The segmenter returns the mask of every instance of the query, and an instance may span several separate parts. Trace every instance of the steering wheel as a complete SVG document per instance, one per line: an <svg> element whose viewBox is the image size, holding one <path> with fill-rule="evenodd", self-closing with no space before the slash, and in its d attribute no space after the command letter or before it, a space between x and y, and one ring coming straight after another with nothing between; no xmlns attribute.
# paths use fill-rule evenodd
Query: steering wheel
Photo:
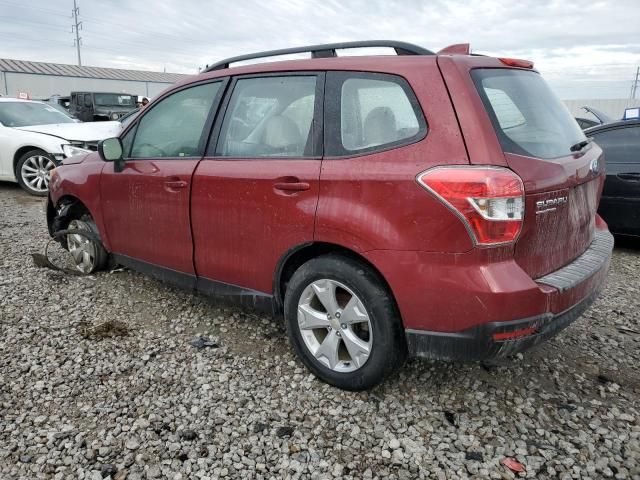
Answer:
<svg viewBox="0 0 640 480"><path fill-rule="evenodd" d="M145 156L151 156L151 152L159 153L158 157L163 157L167 156L165 152L160 148L154 145L147 143L146 143L138 145L136 149L145 151ZM149 151L150 155L146 155L147 151Z"/></svg>

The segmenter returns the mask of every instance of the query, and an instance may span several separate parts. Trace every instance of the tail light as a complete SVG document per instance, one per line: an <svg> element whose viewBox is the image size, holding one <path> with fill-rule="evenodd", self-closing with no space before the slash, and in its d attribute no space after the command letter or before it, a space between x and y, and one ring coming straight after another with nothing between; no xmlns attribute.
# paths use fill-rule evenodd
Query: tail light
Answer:
<svg viewBox="0 0 640 480"><path fill-rule="evenodd" d="M417 182L432 193L458 216L465 224L476 244L486 246L512 242L516 240L522 228L524 213L524 188L521 178L509 169L498 167L436 167L418 175Z"/></svg>

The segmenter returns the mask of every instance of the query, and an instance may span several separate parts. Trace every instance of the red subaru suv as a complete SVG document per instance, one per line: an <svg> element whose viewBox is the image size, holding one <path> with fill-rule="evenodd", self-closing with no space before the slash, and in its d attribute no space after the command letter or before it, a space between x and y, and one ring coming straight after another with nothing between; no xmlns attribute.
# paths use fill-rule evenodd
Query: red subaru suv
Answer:
<svg viewBox="0 0 640 480"><path fill-rule="evenodd" d="M47 212L50 233L72 230L58 236L84 272L99 270L112 261L196 291L283 315L291 342L303 363L322 380L341 388L356 390L374 386L400 366L407 356L441 359L479 359L511 355L551 337L577 318L594 300L605 281L614 241L596 211L603 184L603 151L589 140L528 60L470 55L468 45L455 45L435 53L414 45L386 40L323 45L259 53L225 60L159 94L118 137L102 141L98 152L68 158L52 174ZM390 46L396 56L337 56L338 49ZM234 62L309 51L312 58L229 67Z"/></svg>

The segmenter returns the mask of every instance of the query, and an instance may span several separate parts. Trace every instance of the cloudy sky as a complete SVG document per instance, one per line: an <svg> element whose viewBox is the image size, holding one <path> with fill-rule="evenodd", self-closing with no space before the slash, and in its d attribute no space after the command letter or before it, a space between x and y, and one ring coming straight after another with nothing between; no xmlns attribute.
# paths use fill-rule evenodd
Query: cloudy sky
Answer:
<svg viewBox="0 0 640 480"><path fill-rule="evenodd" d="M326 42L371 39L394 39L412 42L436 50L453 43L470 42L474 52L531 59L562 98L627 98L640 58L640 0L343 0L225 0L77 0L80 10L83 64L88 65L187 73L196 73L199 67L226 57L255 51ZM70 16L74 0L0 0L0 57L64 63L76 63Z"/></svg>

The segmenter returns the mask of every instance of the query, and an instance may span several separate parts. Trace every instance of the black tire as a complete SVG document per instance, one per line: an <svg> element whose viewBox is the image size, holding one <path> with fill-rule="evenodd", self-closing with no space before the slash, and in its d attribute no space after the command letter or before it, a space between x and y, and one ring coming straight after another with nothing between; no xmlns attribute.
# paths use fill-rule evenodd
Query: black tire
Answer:
<svg viewBox="0 0 640 480"><path fill-rule="evenodd" d="M105 269L108 263L109 256L101 241L99 232L97 227L90 214L84 213L74 218L70 219L66 229L75 229L74 221L79 221L87 227L92 234L91 239L95 247L95 259L93 268L84 273L93 273ZM64 245L67 245L66 239L65 241ZM78 229L83 231L83 228Z"/></svg>
<svg viewBox="0 0 640 480"><path fill-rule="evenodd" d="M48 192L48 176L46 182L46 187L39 190L31 186L28 181L23 175L23 167L30 159L38 157L43 157L53 164L54 164L53 159L49 154L42 150L38 149L34 149L27 152L20 157L16 163L15 174L17 180L22 189L28 193L35 196L47 196Z"/></svg>
<svg viewBox="0 0 640 480"><path fill-rule="evenodd" d="M321 380L341 389L355 391L368 389L380 383L403 365L407 355L407 350L404 332L396 303L380 275L364 263L339 254L328 254L310 260L301 266L293 275L287 287L284 302L285 323L290 340L297 354L308 369ZM369 316L372 332L370 353L365 363L353 372L345 372L335 371L316 359L305 343L298 322L298 305L306 288L314 282L323 279L337 281L350 289L361 301Z"/></svg>

